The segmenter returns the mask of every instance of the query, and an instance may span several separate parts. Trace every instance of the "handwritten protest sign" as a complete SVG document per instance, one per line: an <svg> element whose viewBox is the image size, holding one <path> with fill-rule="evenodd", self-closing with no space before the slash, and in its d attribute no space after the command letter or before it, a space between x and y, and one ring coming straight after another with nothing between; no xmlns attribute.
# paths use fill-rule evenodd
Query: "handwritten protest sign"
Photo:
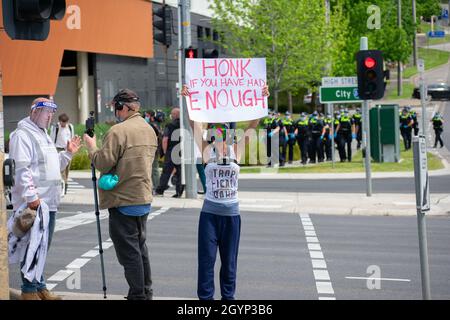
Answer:
<svg viewBox="0 0 450 320"><path fill-rule="evenodd" d="M220 59L186 59L186 84L189 88L190 95L186 100L190 119L194 121L203 122L232 122L252 120L267 116L268 111L267 97L262 97L262 89L266 84L266 63L264 58L233 59L227 58Z"/></svg>

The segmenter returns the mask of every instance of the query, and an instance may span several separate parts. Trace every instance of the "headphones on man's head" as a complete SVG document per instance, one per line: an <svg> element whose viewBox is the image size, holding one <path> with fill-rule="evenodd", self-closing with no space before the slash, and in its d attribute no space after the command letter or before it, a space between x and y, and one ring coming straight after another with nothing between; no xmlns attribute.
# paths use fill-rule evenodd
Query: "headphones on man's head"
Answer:
<svg viewBox="0 0 450 320"><path fill-rule="evenodd" d="M114 100L114 106L115 110L120 111L121 111L126 104L132 102L138 102L139 100L139 98L131 98L123 99L123 100L119 98L118 100ZM133 110L128 106L127 105L128 109Z"/></svg>

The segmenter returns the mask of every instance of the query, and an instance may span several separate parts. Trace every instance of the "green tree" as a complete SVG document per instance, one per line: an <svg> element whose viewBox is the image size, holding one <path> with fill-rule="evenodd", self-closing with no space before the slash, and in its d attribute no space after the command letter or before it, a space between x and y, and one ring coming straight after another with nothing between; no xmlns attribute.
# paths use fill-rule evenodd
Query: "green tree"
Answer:
<svg viewBox="0 0 450 320"><path fill-rule="evenodd" d="M412 53L412 44L415 24L412 20L412 4L410 0L402 0L402 27L398 28L397 13L397 1L391 0L335 0L333 3L333 14L343 15L343 20L347 21L347 31L345 35L346 42L341 51L341 55L337 56L335 73L340 74L355 74L354 54L359 50L359 39L364 36L368 38L369 44L369 49L373 49L382 50L385 61L392 62L400 61L404 63L407 62ZM368 28L367 22L370 16L368 9L370 5L375 5L379 7L381 20L380 28L372 29Z"/></svg>
<svg viewBox="0 0 450 320"><path fill-rule="evenodd" d="M418 17L429 18L434 15L436 16L440 15L441 11L441 8L439 0L416 0L417 15Z"/></svg>
<svg viewBox="0 0 450 320"><path fill-rule="evenodd" d="M241 57L266 57L268 82L274 95L274 108L278 109L278 93L282 91L295 92L301 88L318 82L323 75L327 73L326 66L330 56L332 44L330 44L332 38L331 27L326 23L324 1L294 0L261 0L257 1L245 0L213 0L211 6L214 13L213 22L214 27L224 34L220 43L231 55Z"/></svg>

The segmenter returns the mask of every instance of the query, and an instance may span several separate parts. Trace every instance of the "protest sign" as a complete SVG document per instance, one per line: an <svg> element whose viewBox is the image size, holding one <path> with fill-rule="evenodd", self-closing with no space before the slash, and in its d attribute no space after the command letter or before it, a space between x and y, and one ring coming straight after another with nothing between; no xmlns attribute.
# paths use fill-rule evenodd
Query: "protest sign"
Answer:
<svg viewBox="0 0 450 320"><path fill-rule="evenodd" d="M186 97L188 113L191 120L199 122L229 122L246 121L261 118L267 116L268 111L267 97L262 97L262 90L266 83L266 65L265 58L254 58L240 59L223 58L219 59L186 59L186 84L189 88L190 96Z"/></svg>

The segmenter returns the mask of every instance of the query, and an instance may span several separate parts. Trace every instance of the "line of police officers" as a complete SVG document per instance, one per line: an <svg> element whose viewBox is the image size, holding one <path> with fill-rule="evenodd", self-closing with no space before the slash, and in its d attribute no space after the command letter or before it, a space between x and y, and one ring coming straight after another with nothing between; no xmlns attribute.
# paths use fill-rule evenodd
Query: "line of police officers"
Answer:
<svg viewBox="0 0 450 320"><path fill-rule="evenodd" d="M290 113L286 111L284 119L280 114L269 110L269 116L263 120L263 127L267 131L266 138L268 166L273 165L273 157L278 154L279 165L284 166L286 162L291 163L293 162L294 147L297 142L300 149L301 161L302 164L320 162L332 160L332 135L334 135L335 142L338 149L341 162L347 161L351 162L352 156L351 144L354 138L357 140L357 148L361 148L362 132L362 119L360 110L358 107L355 113L351 116L347 108L335 112L334 118L329 114L325 116L317 111L309 115L304 112L302 112L298 120L293 120ZM272 150L273 140L278 141L278 146L280 150Z"/></svg>

